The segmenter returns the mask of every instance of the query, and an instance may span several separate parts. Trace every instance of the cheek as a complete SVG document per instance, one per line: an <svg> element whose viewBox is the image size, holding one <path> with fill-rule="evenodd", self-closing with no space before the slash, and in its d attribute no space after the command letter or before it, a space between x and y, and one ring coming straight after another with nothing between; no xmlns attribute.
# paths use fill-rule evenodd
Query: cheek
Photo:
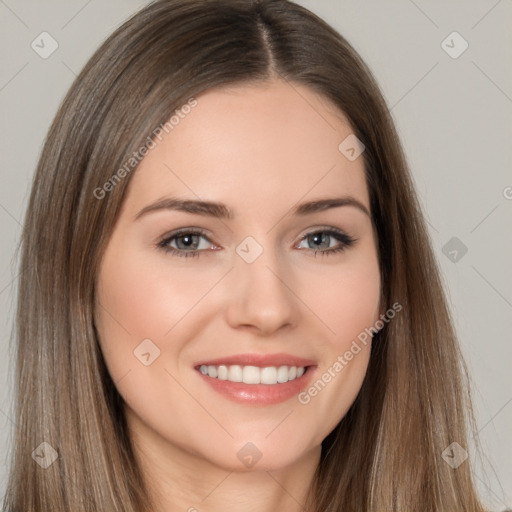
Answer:
<svg viewBox="0 0 512 512"><path fill-rule="evenodd" d="M310 410L311 415L324 420L320 438L332 430L346 414L359 392L367 370L371 348L370 328L374 326L379 318L380 276L377 256L373 250L357 253L357 259L339 268L339 272L329 274L329 284L320 288L312 288L315 311L329 329L322 343L324 357L316 371L312 383L299 397L299 402Z"/></svg>
<svg viewBox="0 0 512 512"><path fill-rule="evenodd" d="M311 288L318 316L323 320L330 332L326 338L337 351L344 350L350 345L351 341L367 328L373 326L379 317L380 285L380 275L377 256L374 250L368 250L353 254L353 258L344 265L340 265L339 270L335 272L330 272L321 288Z"/></svg>
<svg viewBox="0 0 512 512"><path fill-rule="evenodd" d="M193 298L189 288L183 288L177 293L179 283L162 278L157 268L147 263L133 248L124 250L121 245L112 240L111 245L104 254L97 279L96 310L95 320L102 352L113 381L117 382L128 372L135 370L128 380L132 380L139 375L142 365L135 359L138 347L149 347L150 357L160 356L165 334L170 330L180 317L186 314L188 304ZM151 367L159 366L163 358L159 358ZM152 344L141 345L142 341L150 339ZM176 351L180 349L179 345L173 345L172 350ZM146 348L141 354L147 352Z"/></svg>
<svg viewBox="0 0 512 512"><path fill-rule="evenodd" d="M150 339L158 346L162 347L170 332L194 307L211 286L210 281L202 274L197 272L169 271L169 266L164 257L148 259L147 254L138 253L133 247L124 251L113 248L105 253L98 277L97 288L97 308L96 323L106 354L115 351L119 354L129 348L129 354L145 339ZM171 347L174 352L180 349L179 339Z"/></svg>
<svg viewBox="0 0 512 512"><path fill-rule="evenodd" d="M173 379L175 374L182 381L176 372L175 363L189 340L187 336L175 335L169 344L169 332L176 326L176 332L190 319L189 315L202 296L211 288L211 282L200 273L187 272L177 269L171 273L166 258L152 258L135 247L128 248L114 238L110 247L104 254L97 281L96 325L103 356L110 375L118 391L127 405L143 423L155 428L163 436L188 442L187 429L191 426L186 422L176 422L174 416L179 409L180 417L187 418L198 414L197 406L184 389ZM150 362L146 367L143 355L149 353Z"/></svg>

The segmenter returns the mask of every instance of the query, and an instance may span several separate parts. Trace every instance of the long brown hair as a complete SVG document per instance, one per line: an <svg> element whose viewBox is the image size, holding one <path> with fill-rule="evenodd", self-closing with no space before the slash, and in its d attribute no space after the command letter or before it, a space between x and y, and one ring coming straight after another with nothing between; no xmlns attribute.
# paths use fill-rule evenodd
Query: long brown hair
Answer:
<svg viewBox="0 0 512 512"><path fill-rule="evenodd" d="M152 506L128 436L120 398L104 364L94 325L95 281L99 262L121 207L125 190L137 166L130 159L182 105L205 90L228 84L259 83L276 78L305 85L329 100L345 114L365 148L363 155L382 278L382 303L384 310L397 301L404 310L375 335L368 371L358 397L347 414L322 443L322 453L307 509L314 512L345 511L483 511L473 487L468 460L454 470L441 455L453 441L467 449L466 415L473 423L466 369L459 349L425 225L397 134L384 100L369 69L343 37L321 19L299 5L283 0L160 0L150 4L118 28L93 55L68 92L50 128L35 176L21 240L21 265L16 326L15 427L10 475L3 508L6 512L78 511L140 512ZM33 450L50 450L42 441L54 448L57 459L45 469L34 461Z"/></svg>

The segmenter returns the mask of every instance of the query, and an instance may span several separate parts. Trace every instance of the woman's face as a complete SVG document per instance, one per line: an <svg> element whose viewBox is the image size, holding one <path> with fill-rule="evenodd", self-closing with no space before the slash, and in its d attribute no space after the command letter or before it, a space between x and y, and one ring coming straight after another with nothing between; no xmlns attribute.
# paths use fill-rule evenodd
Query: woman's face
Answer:
<svg viewBox="0 0 512 512"><path fill-rule="evenodd" d="M345 415L361 387L370 355L370 339L361 335L379 319L380 276L362 157L358 157L351 126L330 103L303 85L276 81L262 85L215 89L196 97L197 105L183 110L178 123L149 150L132 177L118 221L104 253L97 278L96 324L107 368L126 405L127 420L132 434L145 452L175 460L199 460L233 471L283 468L303 458L319 455L321 442ZM316 202L326 200L342 200L328 208Z"/></svg>

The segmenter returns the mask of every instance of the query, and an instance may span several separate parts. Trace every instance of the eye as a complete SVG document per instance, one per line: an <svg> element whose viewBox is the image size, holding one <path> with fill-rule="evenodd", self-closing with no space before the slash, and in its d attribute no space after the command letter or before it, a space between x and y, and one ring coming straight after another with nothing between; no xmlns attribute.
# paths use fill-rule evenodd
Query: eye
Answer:
<svg viewBox="0 0 512 512"><path fill-rule="evenodd" d="M157 244L160 249L171 254L182 257L194 257L198 256L206 249L211 248L213 244L208 239L205 232L199 229L184 228L167 236ZM327 228L310 232L302 238L300 244L295 248L305 248L300 246L303 242L313 246L319 247L320 251L314 247L309 249L314 251L315 256L319 252L323 255L337 253L343 251L352 245L356 240L340 230L333 228ZM201 239L208 241L201 248ZM332 240L339 243L333 247L331 245Z"/></svg>
<svg viewBox="0 0 512 512"><path fill-rule="evenodd" d="M181 257L199 256L199 252L210 247L213 244L205 244L201 248L201 239L208 240L204 232L200 230L193 230L189 228L187 229L183 229L167 237L158 243L158 247L165 251ZM173 242L176 246L172 246Z"/></svg>
<svg viewBox="0 0 512 512"><path fill-rule="evenodd" d="M337 253L343 251L352 245L356 240L340 230L333 228L327 228L325 229L321 229L308 233L301 241L301 245L304 241L312 247L315 257L318 251L323 255L327 255ZM332 247L330 243L337 240L338 242L337 246ZM320 250L315 249L315 244L320 249Z"/></svg>

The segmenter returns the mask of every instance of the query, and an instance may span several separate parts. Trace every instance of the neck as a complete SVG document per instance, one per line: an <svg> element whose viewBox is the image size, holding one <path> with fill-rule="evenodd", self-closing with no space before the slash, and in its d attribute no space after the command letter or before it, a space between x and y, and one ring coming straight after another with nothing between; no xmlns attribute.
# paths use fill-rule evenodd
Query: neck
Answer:
<svg viewBox="0 0 512 512"><path fill-rule="evenodd" d="M170 443L154 433L141 433L141 428L131 429L131 436L137 460L140 465L154 508L151 512L245 512L257 510L261 512L274 512L278 510L286 512L298 512L304 510L309 490L313 483L315 471L319 463L321 447L316 447L287 467L269 470L258 468L257 464L250 471L237 471L221 467L197 454L190 452Z"/></svg>

